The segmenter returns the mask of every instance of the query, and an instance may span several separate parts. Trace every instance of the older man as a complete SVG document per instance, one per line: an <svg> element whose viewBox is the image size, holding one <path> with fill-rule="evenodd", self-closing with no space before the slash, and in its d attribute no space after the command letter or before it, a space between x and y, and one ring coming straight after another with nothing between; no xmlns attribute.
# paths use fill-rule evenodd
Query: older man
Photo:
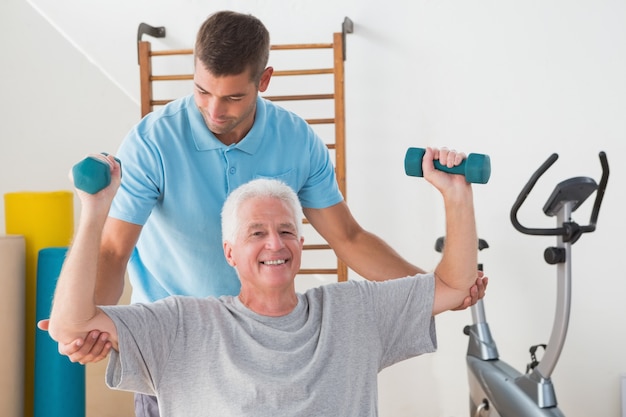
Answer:
<svg viewBox="0 0 626 417"><path fill-rule="evenodd" d="M99 245L111 201L120 183L120 167L112 157L100 156L111 165L112 184L94 196L78 191L83 206L77 233L59 278L50 321L50 336L62 343L68 343L94 330L108 332L114 350L107 371L107 382L111 387L157 396L161 416L214 415L218 416L353 415L377 415L377 373L384 367L437 348L433 315L459 306L476 280L476 235L471 185L461 176L435 171L433 160L452 166L460 163L464 155L437 149L427 149L423 162L424 177L442 193L446 212L446 244L443 256L433 273L381 282L361 281L327 285L300 294L295 292L294 279L299 268L303 241L300 226L302 211L298 197L290 187L277 180L255 180L241 186L229 195L222 210L223 249L227 262L236 269L241 285L239 295L203 298L172 296L154 303L99 307L94 303Z"/></svg>

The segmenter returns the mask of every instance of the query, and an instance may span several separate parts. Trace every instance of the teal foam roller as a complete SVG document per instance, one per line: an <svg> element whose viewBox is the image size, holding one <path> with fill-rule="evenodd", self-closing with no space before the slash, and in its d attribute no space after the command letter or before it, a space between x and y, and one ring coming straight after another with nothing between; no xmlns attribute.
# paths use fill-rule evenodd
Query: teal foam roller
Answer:
<svg viewBox="0 0 626 417"><path fill-rule="evenodd" d="M491 174L490 156L482 154L472 153L460 164L451 168L441 164L438 160L434 160L434 167L438 170L453 174L464 175L467 182L472 183L484 184L488 182ZM406 175L418 177L423 177L422 166L422 160L426 150L422 148L408 148L405 158L405 171Z"/></svg>
<svg viewBox="0 0 626 417"><path fill-rule="evenodd" d="M91 194L94 194L107 187L111 181L110 167L108 163L95 157L90 156L77 163L72 169L72 173L75 186L79 189ZM119 159L115 158L115 160L121 163Z"/></svg>
<svg viewBox="0 0 626 417"><path fill-rule="evenodd" d="M57 342L50 338L47 332L37 329L35 337L34 395L33 417L86 417L85 367L78 363L72 363L66 356L59 354ZM38 253L37 265L36 316L37 321L49 318L54 293L59 275L67 253L67 247L52 247L41 249Z"/></svg>

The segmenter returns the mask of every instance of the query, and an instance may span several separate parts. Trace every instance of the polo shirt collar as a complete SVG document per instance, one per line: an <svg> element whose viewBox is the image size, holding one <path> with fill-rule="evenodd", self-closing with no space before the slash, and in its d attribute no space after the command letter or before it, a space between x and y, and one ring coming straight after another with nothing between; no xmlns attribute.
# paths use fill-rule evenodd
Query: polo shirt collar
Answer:
<svg viewBox="0 0 626 417"><path fill-rule="evenodd" d="M208 128L202 116L195 103L193 95L187 97L187 111L194 143L198 151L207 151L212 150L229 148L219 140L215 136ZM261 144L266 123L266 103L261 97L257 96L255 119L252 128L244 138L238 143L231 146L249 154L255 154Z"/></svg>

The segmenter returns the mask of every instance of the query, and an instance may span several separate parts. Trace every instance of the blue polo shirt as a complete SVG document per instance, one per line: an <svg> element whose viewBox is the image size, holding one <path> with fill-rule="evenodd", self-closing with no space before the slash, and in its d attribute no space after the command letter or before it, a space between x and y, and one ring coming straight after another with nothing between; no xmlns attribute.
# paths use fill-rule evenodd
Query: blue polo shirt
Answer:
<svg viewBox="0 0 626 417"><path fill-rule="evenodd" d="M343 198L336 183L334 169L327 147L302 118L262 98L258 97L254 125L246 137L237 144L226 146L210 132L195 104L192 94L147 115L126 137L117 154L123 165L122 183L111 208L110 217L143 226L139 240L129 262L128 271L133 290L131 302L150 302L170 295L217 296L238 294L240 285L236 272L225 260L222 247L220 211L227 195L237 187L253 179L262 177L279 179L295 189L304 208L325 208L341 202Z"/></svg>

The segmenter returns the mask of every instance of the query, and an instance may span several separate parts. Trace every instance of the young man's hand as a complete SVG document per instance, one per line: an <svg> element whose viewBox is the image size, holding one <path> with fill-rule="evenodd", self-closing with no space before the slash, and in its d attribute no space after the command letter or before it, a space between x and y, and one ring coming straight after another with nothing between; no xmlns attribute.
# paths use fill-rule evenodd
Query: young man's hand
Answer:
<svg viewBox="0 0 626 417"><path fill-rule="evenodd" d="M107 357L112 347L111 343L108 340L108 334L94 330L89 333L85 339L77 339L69 344L58 344L58 349L59 353L68 357L71 362L77 362L84 365L88 363L96 363ZM48 332L49 320L42 320L38 322L38 328Z"/></svg>

